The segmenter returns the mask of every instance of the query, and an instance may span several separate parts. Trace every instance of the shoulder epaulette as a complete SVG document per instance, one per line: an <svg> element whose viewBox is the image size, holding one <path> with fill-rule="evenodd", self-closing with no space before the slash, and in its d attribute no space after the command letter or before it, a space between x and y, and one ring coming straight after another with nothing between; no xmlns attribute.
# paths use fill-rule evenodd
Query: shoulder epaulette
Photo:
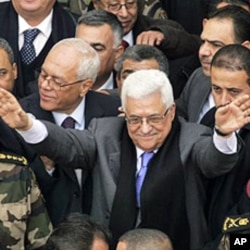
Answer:
<svg viewBox="0 0 250 250"><path fill-rule="evenodd" d="M236 216L230 216L225 219L223 226L223 232L226 233L241 231L248 230L250 229L250 213L245 213L247 214L244 214Z"/></svg>
<svg viewBox="0 0 250 250"><path fill-rule="evenodd" d="M10 153L1 152L0 155L0 162L9 163L20 165L27 166L28 164L28 163L27 159L23 156L18 155Z"/></svg>

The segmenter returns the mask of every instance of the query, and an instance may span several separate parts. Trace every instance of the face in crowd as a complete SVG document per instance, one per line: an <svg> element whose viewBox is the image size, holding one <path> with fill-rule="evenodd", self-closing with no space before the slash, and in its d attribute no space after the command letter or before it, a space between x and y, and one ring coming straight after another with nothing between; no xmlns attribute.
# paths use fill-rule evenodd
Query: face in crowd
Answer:
<svg viewBox="0 0 250 250"><path fill-rule="evenodd" d="M0 48L0 87L1 87L9 91L12 91L14 86L14 82L17 77L17 67L15 63L13 64L11 64L10 60L8 56L8 55L4 49Z"/></svg>
<svg viewBox="0 0 250 250"><path fill-rule="evenodd" d="M116 15L123 28L123 33L126 34L132 30L134 26L137 19L138 11L138 0L93 0L93 2L95 9L100 10L104 10L112 13Z"/></svg>

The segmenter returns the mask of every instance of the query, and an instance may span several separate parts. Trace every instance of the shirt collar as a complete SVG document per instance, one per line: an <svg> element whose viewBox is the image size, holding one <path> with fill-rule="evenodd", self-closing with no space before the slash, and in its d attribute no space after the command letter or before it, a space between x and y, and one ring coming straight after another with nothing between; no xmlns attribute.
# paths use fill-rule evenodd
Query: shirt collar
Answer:
<svg viewBox="0 0 250 250"><path fill-rule="evenodd" d="M75 110L70 114L61 113L57 112L52 112L53 116L55 120L55 123L59 126L61 126L66 117L71 116L76 122L75 128L78 129L84 129L85 123L84 111L85 109L85 97L83 97L82 100Z"/></svg>
<svg viewBox="0 0 250 250"><path fill-rule="evenodd" d="M98 90L107 89L114 89L114 78L113 73L112 71L108 79Z"/></svg>
<svg viewBox="0 0 250 250"><path fill-rule="evenodd" d="M133 46L134 45L133 34L131 30L129 33L127 33L124 37L123 35L123 40L124 40L130 45L128 46Z"/></svg>
<svg viewBox="0 0 250 250"><path fill-rule="evenodd" d="M52 9L47 17L38 25L34 27L32 27L28 24L24 18L19 15L18 14L19 31L19 35L23 34L24 31L28 29L34 28L38 28L42 34L48 38L50 36L52 29L52 23L53 9Z"/></svg>

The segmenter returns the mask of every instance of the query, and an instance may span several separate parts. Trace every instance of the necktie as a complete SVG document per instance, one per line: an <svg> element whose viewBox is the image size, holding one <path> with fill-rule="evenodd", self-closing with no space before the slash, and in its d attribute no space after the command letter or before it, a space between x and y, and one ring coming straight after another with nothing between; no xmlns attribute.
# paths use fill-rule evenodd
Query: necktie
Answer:
<svg viewBox="0 0 250 250"><path fill-rule="evenodd" d="M123 40L122 40L121 44L124 50L125 51L128 46L129 48L129 45L127 41Z"/></svg>
<svg viewBox="0 0 250 250"><path fill-rule="evenodd" d="M34 29L29 29L25 31L24 32L24 42L23 46L20 51L22 59L22 60L25 64L29 64L33 62L36 57L36 54L35 49L33 43L34 40L39 33L40 32L38 28L37 30L36 28Z"/></svg>
<svg viewBox="0 0 250 250"><path fill-rule="evenodd" d="M153 157L154 153L155 152L144 152L141 156L141 167L137 175L136 180L136 191L137 207L140 207L140 194L142 186L147 170L148 164L151 158Z"/></svg>
<svg viewBox="0 0 250 250"><path fill-rule="evenodd" d="M70 116L66 118L65 119L62 124L62 127L65 128L73 128L74 130L75 124L75 120L71 117Z"/></svg>

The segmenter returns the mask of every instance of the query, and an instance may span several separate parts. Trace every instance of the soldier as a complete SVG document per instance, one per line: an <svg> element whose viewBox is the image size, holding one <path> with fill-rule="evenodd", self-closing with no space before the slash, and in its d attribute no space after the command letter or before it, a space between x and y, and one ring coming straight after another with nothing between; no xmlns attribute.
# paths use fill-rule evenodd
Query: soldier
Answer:
<svg viewBox="0 0 250 250"><path fill-rule="evenodd" d="M48 217L39 188L38 188L34 174L29 167L25 157L10 153L5 153L1 152L0 155L0 232L0 249L10 249L14 250L31 249L36 249L43 246L46 242L52 230L52 226Z"/></svg>
<svg viewBox="0 0 250 250"><path fill-rule="evenodd" d="M47 239L52 231L52 226L48 217L39 188L38 188L34 174L28 165L33 164L37 164L33 153L21 139L14 130L10 129L0 120L0 250L10 249L15 250L32 249L36 249L45 245ZM5 89L11 91L13 87L14 80L16 76L16 65L14 61L13 51L9 45L4 39L0 39L0 87Z"/></svg>

